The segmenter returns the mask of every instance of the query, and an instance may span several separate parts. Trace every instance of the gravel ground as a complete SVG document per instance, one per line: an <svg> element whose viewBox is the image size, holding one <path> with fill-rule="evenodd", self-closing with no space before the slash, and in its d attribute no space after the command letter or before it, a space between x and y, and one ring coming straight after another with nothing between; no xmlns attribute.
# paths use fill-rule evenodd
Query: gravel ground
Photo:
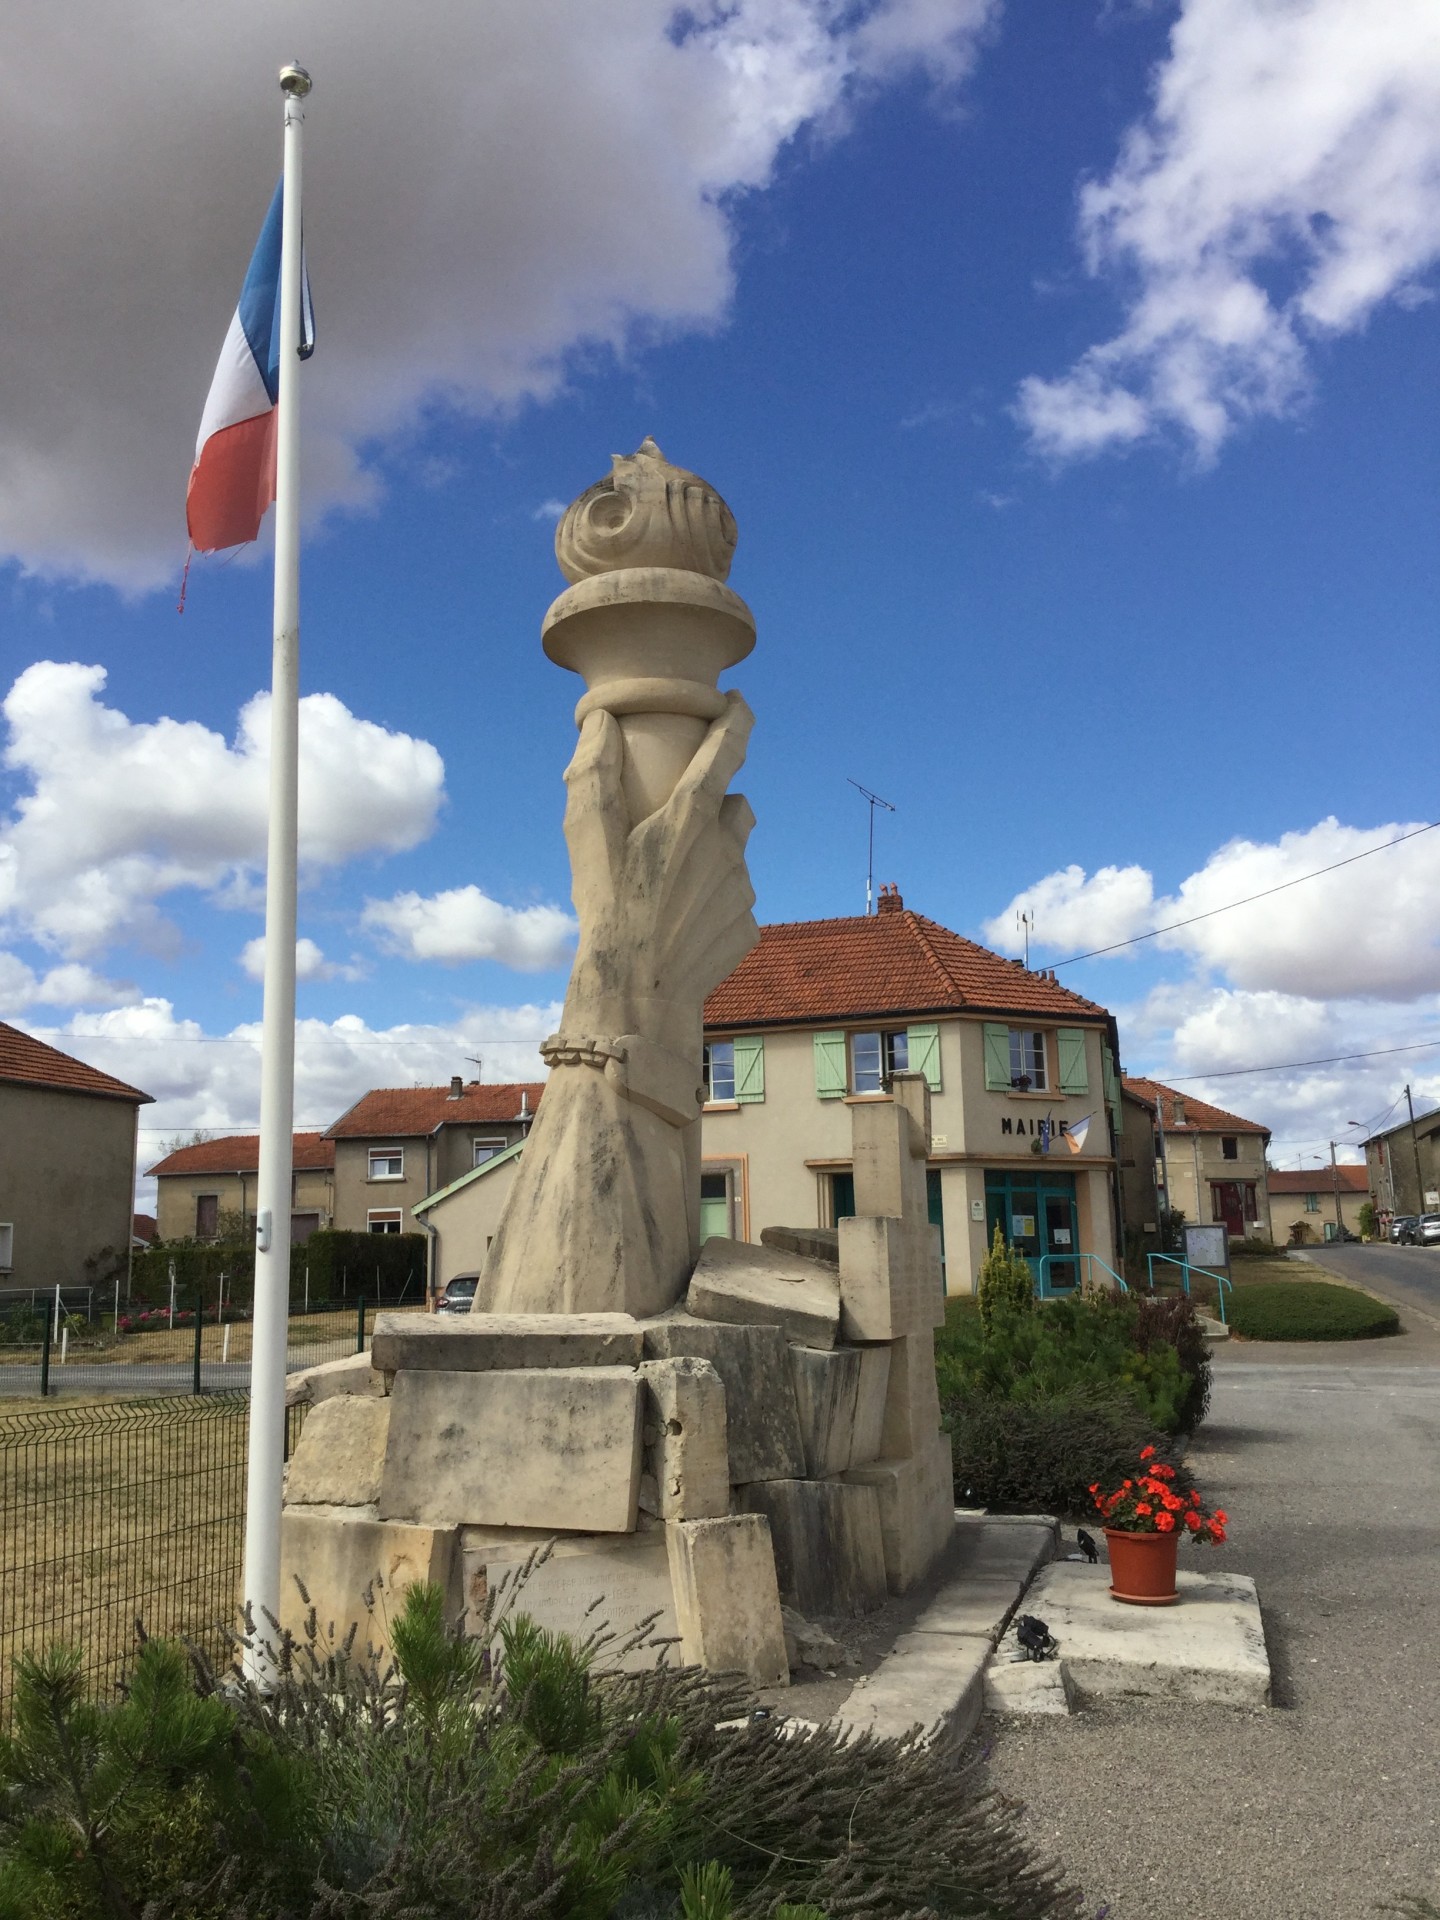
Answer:
<svg viewBox="0 0 1440 1920"><path fill-rule="evenodd" d="M1275 1679L1276 1706L1265 1714L1144 1704L1093 1710L1066 1720L982 1721L992 1785L1023 1807L1022 1826L1045 1851L1059 1856L1088 1896L1087 1912L1106 1911L1110 1920L1317 1920L1364 1915L1405 1891L1440 1898L1440 1335L1415 1322L1401 1337L1334 1348L1253 1343L1217 1353L1212 1412L1192 1451L1199 1484L1231 1513L1231 1539L1212 1562L1254 1574L1259 1585Z"/></svg>

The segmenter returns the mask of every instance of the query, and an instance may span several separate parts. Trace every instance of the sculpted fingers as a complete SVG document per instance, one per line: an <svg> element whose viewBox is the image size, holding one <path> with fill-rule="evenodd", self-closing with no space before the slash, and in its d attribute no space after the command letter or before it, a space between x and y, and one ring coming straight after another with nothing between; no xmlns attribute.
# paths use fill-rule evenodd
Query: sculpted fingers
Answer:
<svg viewBox="0 0 1440 1920"><path fill-rule="evenodd" d="M607 710L596 710L585 718L574 755L566 771L567 796L564 831L578 888L581 875L591 873L597 865L614 874L623 844L626 824L620 786L623 755L623 740L618 722Z"/></svg>

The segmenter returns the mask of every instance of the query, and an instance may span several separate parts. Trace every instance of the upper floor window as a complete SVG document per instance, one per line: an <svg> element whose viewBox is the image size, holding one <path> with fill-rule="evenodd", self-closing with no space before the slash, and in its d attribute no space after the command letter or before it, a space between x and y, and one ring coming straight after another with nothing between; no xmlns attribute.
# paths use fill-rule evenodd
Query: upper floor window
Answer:
<svg viewBox="0 0 1440 1920"><path fill-rule="evenodd" d="M505 1151L509 1143L502 1137L477 1137L472 1140L472 1167L478 1167Z"/></svg>
<svg viewBox="0 0 1440 1920"><path fill-rule="evenodd" d="M1009 1032L1010 1086L1016 1091L1045 1091L1047 1086L1045 1036L1043 1031L1010 1028Z"/></svg>
<svg viewBox="0 0 1440 1920"><path fill-rule="evenodd" d="M853 1032L850 1037L850 1090L856 1094L881 1093L894 1073L909 1071L908 1030Z"/></svg>
<svg viewBox="0 0 1440 1920"><path fill-rule="evenodd" d="M1221 1147L1222 1157L1227 1160L1238 1160L1238 1137L1231 1135L1221 1135Z"/></svg>
<svg viewBox="0 0 1440 1920"><path fill-rule="evenodd" d="M1309 1213L1314 1213L1320 1211L1320 1197L1318 1193L1309 1192L1304 1195L1304 1210Z"/></svg>
<svg viewBox="0 0 1440 1920"><path fill-rule="evenodd" d="M218 1233L219 1194L202 1194L196 1196L195 1237L199 1239L208 1239L216 1237Z"/></svg>
<svg viewBox="0 0 1440 1920"><path fill-rule="evenodd" d="M13 1223L0 1223L0 1271L10 1271L13 1266Z"/></svg>
<svg viewBox="0 0 1440 1920"><path fill-rule="evenodd" d="M703 1050L705 1098L709 1105L745 1104L763 1102L765 1095L764 1038L758 1035L741 1035L731 1038L708 1041Z"/></svg>
<svg viewBox="0 0 1440 1920"><path fill-rule="evenodd" d="M735 1046L734 1040L722 1040L707 1044L703 1051L704 1076L707 1103L733 1103L736 1095Z"/></svg>
<svg viewBox="0 0 1440 1920"><path fill-rule="evenodd" d="M403 1177L403 1150L399 1148L386 1148L369 1150L369 1176L370 1180L398 1179Z"/></svg>

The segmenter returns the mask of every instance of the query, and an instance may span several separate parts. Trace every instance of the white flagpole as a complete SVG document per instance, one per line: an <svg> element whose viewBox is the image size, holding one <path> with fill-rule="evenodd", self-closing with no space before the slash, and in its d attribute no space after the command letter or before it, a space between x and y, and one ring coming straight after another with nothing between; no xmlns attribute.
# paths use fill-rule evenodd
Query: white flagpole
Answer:
<svg viewBox="0 0 1440 1920"><path fill-rule="evenodd" d="M250 1608L258 1641L273 1642L280 1604L280 1544L288 1319L292 1166L297 888L299 580L299 399L302 244L301 211L303 102L313 83L304 69L292 64L279 73L284 102L284 150L274 582L274 620L259 1157L243 1599ZM254 1646L245 1661L250 1677L264 1684L273 1671L272 1663Z"/></svg>

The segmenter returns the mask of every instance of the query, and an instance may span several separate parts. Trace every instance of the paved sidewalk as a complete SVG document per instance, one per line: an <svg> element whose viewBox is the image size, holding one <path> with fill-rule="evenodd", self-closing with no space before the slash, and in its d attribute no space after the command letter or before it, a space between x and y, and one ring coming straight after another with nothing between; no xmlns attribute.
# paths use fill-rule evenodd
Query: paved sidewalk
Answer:
<svg viewBox="0 0 1440 1920"><path fill-rule="evenodd" d="M1101 1707L1069 1719L983 1721L993 1785L1025 1806L1024 1825L1042 1847L1060 1855L1096 1909L1108 1899L1113 1920L1360 1920L1380 1900L1408 1890L1440 1897L1440 1336L1415 1334L1329 1348L1248 1344L1216 1353L1214 1407L1192 1453L1199 1484L1231 1512L1231 1542L1206 1563L1252 1573L1260 1586L1278 1706L1264 1713L1217 1708Z"/></svg>

